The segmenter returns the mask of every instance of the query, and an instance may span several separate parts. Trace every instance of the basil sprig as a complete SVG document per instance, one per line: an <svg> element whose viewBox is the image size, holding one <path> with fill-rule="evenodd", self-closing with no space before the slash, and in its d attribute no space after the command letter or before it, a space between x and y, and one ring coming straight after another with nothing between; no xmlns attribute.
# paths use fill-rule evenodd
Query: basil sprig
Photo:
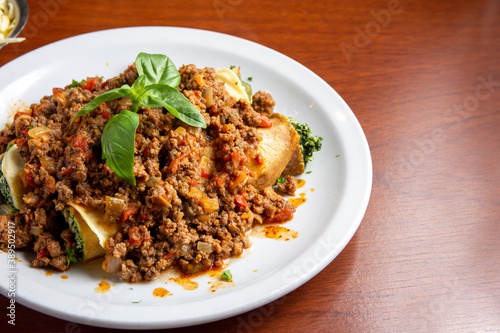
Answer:
<svg viewBox="0 0 500 333"><path fill-rule="evenodd" d="M122 97L128 97L131 101L130 111L126 110L113 116L104 127L101 138L102 150L102 155L106 160L107 165L122 179L132 185L137 185L133 171L135 146L135 133L139 123L139 117L136 113L141 106L154 108L163 107L173 115L187 124L196 127L206 128L206 123L203 117L196 107L181 93L176 89L181 82L180 74L175 66L167 56L159 54L149 54L140 52L135 61L138 77L131 87L126 84L118 88L107 91L96 97L78 112L72 120L89 113L103 103Z"/></svg>

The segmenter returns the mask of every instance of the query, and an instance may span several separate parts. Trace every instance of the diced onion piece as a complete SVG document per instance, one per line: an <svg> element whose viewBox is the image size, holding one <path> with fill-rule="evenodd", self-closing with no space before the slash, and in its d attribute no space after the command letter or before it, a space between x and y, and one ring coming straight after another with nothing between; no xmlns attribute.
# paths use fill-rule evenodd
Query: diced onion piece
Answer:
<svg viewBox="0 0 500 333"><path fill-rule="evenodd" d="M263 223L263 219L262 219L261 215L254 213L253 212L254 221L259 222L257 223L261 224Z"/></svg>
<svg viewBox="0 0 500 333"><path fill-rule="evenodd" d="M18 124L24 119L28 119L26 120L31 121L31 115L23 114L19 115L16 119L15 117L14 126L16 129L18 128Z"/></svg>
<svg viewBox="0 0 500 333"><path fill-rule="evenodd" d="M197 250L202 251L208 253L209 253L213 252L213 248L212 245L201 241L198 241L197 244Z"/></svg>
<svg viewBox="0 0 500 333"><path fill-rule="evenodd" d="M213 98L213 96L212 87L208 87L203 91L202 96L205 100L205 104L207 107L208 108L214 105Z"/></svg>
<svg viewBox="0 0 500 333"><path fill-rule="evenodd" d="M48 134L50 131L47 127L43 126L37 126L28 130L28 135L32 138L37 138L48 139Z"/></svg>
<svg viewBox="0 0 500 333"><path fill-rule="evenodd" d="M242 219L247 219L251 217L253 215L249 213L243 213L241 216Z"/></svg>
<svg viewBox="0 0 500 333"><path fill-rule="evenodd" d="M186 129L184 127L180 126L179 127L178 126L174 132L176 132L178 134L182 136L183 135L186 133Z"/></svg>
<svg viewBox="0 0 500 333"><path fill-rule="evenodd" d="M196 200L200 200L202 198L203 194L204 193L200 190L196 188L192 187L188 193L187 196Z"/></svg>
<svg viewBox="0 0 500 333"><path fill-rule="evenodd" d="M241 184L243 185L248 179L248 177L246 173L244 172L240 172L237 177L233 180L230 180L229 184L229 188L232 189L233 189L240 185Z"/></svg>
<svg viewBox="0 0 500 333"><path fill-rule="evenodd" d="M162 195L152 195L150 198L152 202L158 205L166 207L172 207L172 206L165 194L160 194Z"/></svg>
<svg viewBox="0 0 500 333"><path fill-rule="evenodd" d="M205 82L202 76L203 75L197 75L193 78L200 87L205 85Z"/></svg>
<svg viewBox="0 0 500 333"><path fill-rule="evenodd" d="M119 100L118 102L119 106L126 108L130 107L132 104L131 98L127 97L124 97L120 99Z"/></svg>
<svg viewBox="0 0 500 333"><path fill-rule="evenodd" d="M191 244L185 244L187 245L183 245L181 249L179 254L182 256L184 256L188 255L191 250Z"/></svg>
<svg viewBox="0 0 500 333"><path fill-rule="evenodd" d="M161 178L157 177L150 177L145 181L146 186L151 187L152 187L160 183L161 183Z"/></svg>
<svg viewBox="0 0 500 333"><path fill-rule="evenodd" d="M30 231L32 235L38 236L40 233L40 227L36 226L31 226Z"/></svg>
<svg viewBox="0 0 500 333"><path fill-rule="evenodd" d="M112 256L112 255L107 254L109 255L106 255L105 259L102 265L103 270L109 273L114 273L118 272L121 265L121 258Z"/></svg>
<svg viewBox="0 0 500 333"><path fill-rule="evenodd" d="M41 157L40 158L40 162L42 166L46 169L48 173L52 175L53 174L56 172L56 164L55 159L49 156L45 155Z"/></svg>
<svg viewBox="0 0 500 333"><path fill-rule="evenodd" d="M202 200L201 201L201 205L205 213L211 213L217 211L219 208L219 202L217 197L211 198L204 196Z"/></svg>
<svg viewBox="0 0 500 333"><path fill-rule="evenodd" d="M208 222L210 218L209 217L208 215L200 215L196 216L196 219L201 222Z"/></svg>
<svg viewBox="0 0 500 333"><path fill-rule="evenodd" d="M61 107L65 107L67 106L67 102L66 98L62 92L61 93L55 94L53 97L54 101L58 103L56 104Z"/></svg>
<svg viewBox="0 0 500 333"><path fill-rule="evenodd" d="M124 200L122 199L117 198L109 196L106 196L105 216L109 220L114 222L122 213L125 209L126 208L126 204Z"/></svg>
<svg viewBox="0 0 500 333"><path fill-rule="evenodd" d="M202 173L202 176L207 177L211 176L212 175L215 168L214 153L215 155L214 150L212 146L208 146L204 148L204 153L201 158L200 163L200 169Z"/></svg>

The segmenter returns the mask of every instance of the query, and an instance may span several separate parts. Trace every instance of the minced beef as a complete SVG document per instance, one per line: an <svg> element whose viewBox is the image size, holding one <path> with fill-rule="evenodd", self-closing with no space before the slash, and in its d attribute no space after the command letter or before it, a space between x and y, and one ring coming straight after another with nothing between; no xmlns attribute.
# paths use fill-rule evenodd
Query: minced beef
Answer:
<svg viewBox="0 0 500 333"><path fill-rule="evenodd" d="M131 64L125 72L104 82L100 77L87 78L87 83L76 87L54 88L52 95L43 97L40 102L18 112L13 123L0 132L0 152L4 152L10 142L16 143L25 161L25 179L34 189L24 196L25 205L15 214L0 216L0 248L5 248L8 241L6 224L10 221L15 222L17 248L33 249L38 257L33 262L34 267L51 267L62 271L68 268L68 254L66 249L74 246L74 239L60 212L72 201L101 210L106 217L106 197L120 198L125 203L123 211L113 220L119 225L120 231L106 241L103 269L117 274L125 281L153 280L164 270L177 265L187 274L196 273L214 266L222 266L227 258L240 255L250 246L248 234L254 223L282 222L292 218L295 208L270 188L259 189L247 183L252 174L247 165L250 160L256 158L259 141L257 130L265 116L272 114L275 103L270 94L259 92L254 95L252 106L244 101L237 101L226 92L223 83L217 82L214 68L199 69L192 65L180 67L181 82L178 88L200 111L208 125L205 130L187 125L170 114L163 108L140 108L138 112L140 121L135 140L134 174L138 185L132 186L120 179L107 165L101 156L100 136L105 125L112 116L130 107L130 99L122 98L104 103L91 113L70 122L77 112L95 97L108 90L127 84L132 85L138 75L135 66ZM48 129L43 135L30 137L28 130L40 127Z"/></svg>

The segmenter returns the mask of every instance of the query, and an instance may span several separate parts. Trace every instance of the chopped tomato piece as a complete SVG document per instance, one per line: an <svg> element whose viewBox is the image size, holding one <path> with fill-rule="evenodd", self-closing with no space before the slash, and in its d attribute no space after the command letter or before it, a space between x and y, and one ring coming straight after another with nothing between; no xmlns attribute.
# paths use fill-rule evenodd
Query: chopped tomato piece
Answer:
<svg viewBox="0 0 500 333"><path fill-rule="evenodd" d="M235 195L235 201L238 206L244 208L248 207L248 203L247 203L245 198L241 195L237 194L239 195Z"/></svg>
<svg viewBox="0 0 500 333"><path fill-rule="evenodd" d="M88 80L83 82L82 84L82 88L87 90L89 91L93 91L95 87L95 79L90 79Z"/></svg>
<svg viewBox="0 0 500 333"><path fill-rule="evenodd" d="M98 107L100 111L102 116L107 119L111 118L112 114L110 108L105 104L107 103L103 103Z"/></svg>
<svg viewBox="0 0 500 333"><path fill-rule="evenodd" d="M260 155L262 154L257 154L255 157L255 161L258 165L262 165L264 162L264 160L262 156Z"/></svg>
<svg viewBox="0 0 500 333"><path fill-rule="evenodd" d="M21 112L17 112L14 117L14 120L16 120L19 116L24 115L32 116L31 115L29 112L19 111Z"/></svg>
<svg viewBox="0 0 500 333"><path fill-rule="evenodd" d="M272 127L272 121L266 116L262 114L261 113L260 119L261 117L261 122L260 127L263 127L268 128Z"/></svg>
<svg viewBox="0 0 500 333"><path fill-rule="evenodd" d="M226 184L229 177L228 173L225 171L221 171L223 172L220 172L213 178L218 187L221 188Z"/></svg>
<svg viewBox="0 0 500 333"><path fill-rule="evenodd" d="M74 169L70 167L71 168L65 168L61 170L61 174L63 175L67 175L73 172L74 170Z"/></svg>
<svg viewBox="0 0 500 333"><path fill-rule="evenodd" d="M43 248L38 254L36 258L38 259L43 257L46 256L47 256L48 252L49 251L45 248Z"/></svg>
<svg viewBox="0 0 500 333"><path fill-rule="evenodd" d="M74 147L76 147L82 149L83 151L87 151L88 149L88 139L85 137L78 134L74 137Z"/></svg>
<svg viewBox="0 0 500 333"><path fill-rule="evenodd" d="M130 228L128 233L129 237L129 241L130 245L135 246L139 246L142 242L142 236L138 228L138 227L133 226L135 227Z"/></svg>
<svg viewBox="0 0 500 333"><path fill-rule="evenodd" d="M292 208L286 207L276 212L271 218L268 218L264 221L267 223L282 223L291 220L293 217L294 211Z"/></svg>
<svg viewBox="0 0 500 333"><path fill-rule="evenodd" d="M20 138L22 139L16 139L15 138L14 143L20 148L26 145L27 144L27 140L24 138Z"/></svg>
<svg viewBox="0 0 500 333"><path fill-rule="evenodd" d="M119 219L122 223L124 222L137 213L137 209L135 206L131 205L129 205L121 214Z"/></svg>
<svg viewBox="0 0 500 333"><path fill-rule="evenodd" d="M174 173L175 173L178 171L180 163L181 163L182 159L183 159L188 156L190 152L188 151L184 151L186 152L181 153L181 155L177 158L171 161L169 165L170 170Z"/></svg>
<svg viewBox="0 0 500 333"><path fill-rule="evenodd" d="M29 185L35 188L39 187L39 186L35 181L35 173L39 170L34 170L37 169L34 165L28 164L26 164L24 169L25 177L26 181L30 184Z"/></svg>
<svg viewBox="0 0 500 333"><path fill-rule="evenodd" d="M210 174L203 168L202 170L201 168L201 176L204 178L208 179L210 178Z"/></svg>
<svg viewBox="0 0 500 333"><path fill-rule="evenodd" d="M60 88L53 88L52 91L53 95L56 95L61 93L64 91Z"/></svg>

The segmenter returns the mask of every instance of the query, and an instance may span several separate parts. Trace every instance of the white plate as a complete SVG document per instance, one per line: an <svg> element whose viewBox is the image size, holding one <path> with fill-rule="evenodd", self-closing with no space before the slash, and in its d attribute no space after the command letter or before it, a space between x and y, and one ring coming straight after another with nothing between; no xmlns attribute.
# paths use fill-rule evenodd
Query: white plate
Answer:
<svg viewBox="0 0 500 333"><path fill-rule="evenodd" d="M31 52L0 68L0 124L4 123L14 104L20 100L30 104L51 93L52 87L63 87L75 79L80 80L89 76L101 75L107 78L117 75L133 62L139 52L167 54L177 66L192 63L199 67L241 66L242 78L253 77L251 83L254 90L270 91L276 101L275 111L294 117L300 122L307 122L315 134L324 137L322 149L308 167L312 172L301 177L307 184L296 193L306 193L307 202L298 208L294 219L284 226L299 233L298 238L286 242L263 238L254 238L252 250L243 257L230 262L234 283L213 293L209 291L209 283L215 279L205 275L192 279L200 284L196 290L184 290L181 285L165 278L150 283L132 284L123 283L106 273L105 280L113 284L109 292L100 295L94 291L105 274L95 264L91 270L84 264L77 265L65 273L69 279L63 280L59 272L46 277L45 270L30 268L30 255L17 251L16 255L22 262L16 262L15 274L16 278L15 297L16 301L40 312L70 321L97 326L134 329L179 327L204 323L240 314L271 302L299 287L317 274L335 258L352 238L364 215L370 196L372 180L372 166L368 144L359 123L348 106L336 92L319 77L303 66L278 52L246 40L218 33L191 29L164 27L138 27L95 32L59 41ZM156 287L166 288L173 295L162 298L154 297L152 293ZM0 271L9 272L7 253L1 253L0 258ZM9 287L8 280L2 277L0 284L2 294L7 295Z"/></svg>

